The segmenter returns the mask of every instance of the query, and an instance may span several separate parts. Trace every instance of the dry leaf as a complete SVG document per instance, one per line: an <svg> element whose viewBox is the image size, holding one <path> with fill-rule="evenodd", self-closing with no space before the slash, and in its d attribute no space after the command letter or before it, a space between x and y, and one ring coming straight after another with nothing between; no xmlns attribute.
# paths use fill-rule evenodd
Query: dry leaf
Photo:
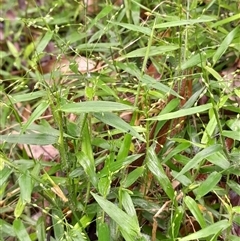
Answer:
<svg viewBox="0 0 240 241"><path fill-rule="evenodd" d="M82 73L89 72L95 68L96 64L93 60L88 59L84 57L80 56L81 57L72 58L72 62L69 58L63 57L59 59L54 58L42 64L44 65L40 66L40 71L44 74L49 73L55 70L57 70L61 71L62 74L68 74L73 73L69 66L72 64L76 63L77 65L78 71Z"/></svg>
<svg viewBox="0 0 240 241"><path fill-rule="evenodd" d="M42 159L46 161L49 160L54 160L59 154L58 150L53 146L52 145L38 146L40 145L23 145L23 147L25 150L27 154L30 158L39 159L41 158ZM29 148L27 147L29 146Z"/></svg>

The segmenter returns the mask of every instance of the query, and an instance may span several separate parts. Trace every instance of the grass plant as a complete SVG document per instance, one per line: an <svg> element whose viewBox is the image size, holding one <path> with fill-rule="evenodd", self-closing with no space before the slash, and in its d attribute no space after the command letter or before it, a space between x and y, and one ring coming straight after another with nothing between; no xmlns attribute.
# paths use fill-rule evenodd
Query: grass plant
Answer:
<svg viewBox="0 0 240 241"><path fill-rule="evenodd" d="M0 94L0 240L41 241L121 241L150 240L154 241L223 240L236 241L240 235L239 207L240 199L240 153L239 149L240 135L240 79L239 67L240 63L240 6L238 0L224 1L207 0L165 1L126 0L115 3L111 1L35 1L13 1L1 0L0 37L1 77Z"/></svg>

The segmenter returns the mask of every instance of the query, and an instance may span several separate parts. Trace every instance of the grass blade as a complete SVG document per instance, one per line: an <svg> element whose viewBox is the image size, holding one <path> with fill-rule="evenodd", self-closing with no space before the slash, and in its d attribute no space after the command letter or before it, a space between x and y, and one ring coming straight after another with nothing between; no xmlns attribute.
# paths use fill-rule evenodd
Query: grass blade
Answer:
<svg viewBox="0 0 240 241"><path fill-rule="evenodd" d="M203 229L189 235L183 238L179 238L178 241L188 241L192 240L201 239L205 238L220 232L223 230L227 229L230 225L228 221L229 220L222 220L220 221L215 223Z"/></svg>
<svg viewBox="0 0 240 241"><path fill-rule="evenodd" d="M184 203L185 203L189 210L193 215L201 227L202 228L208 227L207 226L207 225L199 207L195 201L191 197L187 196L184 199Z"/></svg>
<svg viewBox="0 0 240 241"><path fill-rule="evenodd" d="M94 116L95 117L101 121L107 124L116 128L117 129L130 134L135 137L144 142L146 142L146 141L132 126L127 123L122 119L115 114L113 113L106 112L101 114L99 113L95 113Z"/></svg>
<svg viewBox="0 0 240 241"><path fill-rule="evenodd" d="M220 173L214 172L210 174L205 181L202 182L199 187L194 190L194 192L196 195L196 200L198 200L202 197L208 193L213 190L213 189L221 179L222 175Z"/></svg>
<svg viewBox="0 0 240 241"><path fill-rule="evenodd" d="M150 47L148 56L154 56L163 54L167 52L174 51L180 48L176 45L167 45L165 46L152 46ZM125 58L129 58L144 57L146 55L147 47L142 47L144 48L140 48L129 53L124 56Z"/></svg>
<svg viewBox="0 0 240 241"><path fill-rule="evenodd" d="M233 29L225 38L220 45L213 57L213 64L215 65L217 62L226 51L229 47L230 44L235 37L240 34L239 29L239 27L237 27Z"/></svg>
<svg viewBox="0 0 240 241"><path fill-rule="evenodd" d="M195 155L193 159L188 162L178 174L175 178L177 179L180 176L184 174L188 171L193 168L193 169L198 167L198 165L202 160L215 153L222 150L222 149L221 145L213 145L204 149Z"/></svg>
<svg viewBox="0 0 240 241"><path fill-rule="evenodd" d="M156 178L163 189L170 199L173 200L174 198L174 191L172 185L165 172L159 160L158 159L153 147L150 147L147 154L147 165L149 169L153 174L155 178Z"/></svg>
<svg viewBox="0 0 240 241"><path fill-rule="evenodd" d="M159 121L172 119L181 117L195 114L203 112L212 108L212 104L211 103L200 106L194 107L186 109L182 109L174 112L161 115L161 114L158 116L152 118L148 118L148 120L157 120Z"/></svg>
<svg viewBox="0 0 240 241"><path fill-rule="evenodd" d="M32 179L28 170L24 172L19 178L20 193L21 199L22 197L23 202L30 203L31 201L31 195L33 187L32 183Z"/></svg>
<svg viewBox="0 0 240 241"><path fill-rule="evenodd" d="M21 220L19 219L15 219L13 223L13 228L15 233L19 240L20 241L31 241L30 237L29 237L28 233L25 228Z"/></svg>
<svg viewBox="0 0 240 241"><path fill-rule="evenodd" d="M127 105L119 103L107 101L84 101L86 102L74 103L66 104L61 107L60 110L64 112L71 113L88 113L93 112L98 113L115 111L132 110L134 110L134 107Z"/></svg>
<svg viewBox="0 0 240 241"><path fill-rule="evenodd" d="M11 143L20 144L39 145L48 145L57 143L58 137L49 135L50 134L44 134L30 133L28 134L16 134L4 135L0 135L0 140L4 142Z"/></svg>
<svg viewBox="0 0 240 241"><path fill-rule="evenodd" d="M140 229L138 223L136 223L135 219L130 216L123 211L121 209L111 202L98 195L91 192L92 195L97 202L104 211L118 224L120 228L131 236L135 238L131 239L134 240L136 239L133 239L140 236ZM124 219L124 223L123 221Z"/></svg>

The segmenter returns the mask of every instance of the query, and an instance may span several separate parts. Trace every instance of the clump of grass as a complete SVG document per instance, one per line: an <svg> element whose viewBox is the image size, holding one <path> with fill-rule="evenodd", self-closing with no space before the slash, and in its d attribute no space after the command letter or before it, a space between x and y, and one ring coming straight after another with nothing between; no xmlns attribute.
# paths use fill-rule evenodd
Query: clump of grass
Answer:
<svg viewBox="0 0 240 241"><path fill-rule="evenodd" d="M3 239L24 240L154 240L236 240L239 233L239 211L235 201L239 196L239 96L237 63L239 66L239 17L237 0L227 4L223 2L207 1L162 2L126 1L121 5L98 2L98 12L90 12L89 7L75 2L70 4L60 0L53 3L48 1L43 5L33 1L22 6L22 2L8 4L3 1L2 8L5 13L2 18L1 33L4 37L1 41L1 92L0 143L1 147L0 162L0 189L1 207L0 226Z"/></svg>

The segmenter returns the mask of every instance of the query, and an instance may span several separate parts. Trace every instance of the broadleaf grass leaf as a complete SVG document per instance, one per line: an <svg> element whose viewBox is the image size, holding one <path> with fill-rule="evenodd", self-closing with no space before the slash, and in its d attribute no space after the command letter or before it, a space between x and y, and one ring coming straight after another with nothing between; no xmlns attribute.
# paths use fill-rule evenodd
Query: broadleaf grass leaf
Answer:
<svg viewBox="0 0 240 241"><path fill-rule="evenodd" d="M174 51L180 48L179 47L178 45L166 45L164 46L152 46L150 47L148 56L154 56L162 54L167 52ZM123 57L128 58L144 57L146 55L147 47L143 47L136 50L134 50L131 52L130 52Z"/></svg>
<svg viewBox="0 0 240 241"><path fill-rule="evenodd" d="M144 142L146 142L146 140L130 125L121 118L116 115L116 114L108 112L104 112L106 113L95 113L94 116L95 117L104 123L106 123L106 124L114 127L117 129L130 134L135 137Z"/></svg>
<svg viewBox="0 0 240 241"><path fill-rule="evenodd" d="M138 224L133 217L130 216L123 211L116 205L100 196L91 192L92 195L97 202L100 206L109 216L111 218L118 224L120 228L131 236L134 237L139 237L141 236L140 232L140 228Z"/></svg>
<svg viewBox="0 0 240 241"><path fill-rule="evenodd" d="M46 33L40 41L36 49L36 52L39 53L43 52L47 45L49 43L53 36L53 32L51 31L47 31Z"/></svg>
<svg viewBox="0 0 240 241"><path fill-rule="evenodd" d="M184 199L184 203L185 203L189 210L193 215L199 224L200 224L201 228L203 228L207 227L207 225L202 213L201 210L200 210L198 205L195 201L195 200L188 196L187 195Z"/></svg>
<svg viewBox="0 0 240 241"><path fill-rule="evenodd" d="M226 51L229 47L230 43L232 42L235 37L236 36L240 34L239 29L239 27L234 28L230 33L229 31L229 33L222 42L216 52L213 57L213 64L216 64L217 62Z"/></svg>
<svg viewBox="0 0 240 241"><path fill-rule="evenodd" d="M127 29L141 33L148 35L152 34L151 33L151 28L149 28L137 25L125 23L117 22L109 21L109 22Z"/></svg>
<svg viewBox="0 0 240 241"><path fill-rule="evenodd" d="M23 224L21 220L19 219L15 219L13 223L13 228L15 233L18 238L19 241L31 241L31 240L26 229Z"/></svg>
<svg viewBox="0 0 240 241"><path fill-rule="evenodd" d="M97 113L116 111L132 110L136 109L132 106L131 106L115 102L105 101L87 101L83 102L75 103L64 104L60 109L61 111L69 113L88 113L92 112Z"/></svg>
<svg viewBox="0 0 240 241"><path fill-rule="evenodd" d="M185 237L177 239L179 240L177 241L187 241L201 239L208 237L228 228L230 225L229 221L227 220L222 220L220 221L208 226L207 227L200 230Z"/></svg>
<svg viewBox="0 0 240 241"><path fill-rule="evenodd" d="M146 120L159 120L157 121L168 120L173 119L181 117L195 114L203 112L212 108L212 104L211 103L203 105L194 107L183 109L173 112L161 115L161 114L155 117L149 118Z"/></svg>
<svg viewBox="0 0 240 241"><path fill-rule="evenodd" d="M52 136L48 134L29 133L25 134L14 134L4 135L0 135L0 138L1 142L13 143L17 144L21 144L38 145L48 145L57 143L58 137L56 136Z"/></svg>
<svg viewBox="0 0 240 241"><path fill-rule="evenodd" d="M221 179L222 175L221 174L217 172L212 172L207 178L207 179L202 182L199 187L194 190L194 192L196 195L196 200L198 200L205 195L213 190L214 188Z"/></svg>
<svg viewBox="0 0 240 241"><path fill-rule="evenodd" d="M191 169L199 167L198 166L198 165L202 160L215 153L222 150L222 149L221 145L215 144L217 145L213 145L206 148L196 154L193 159L188 162L177 175L175 178L177 179L178 177L184 174Z"/></svg>
<svg viewBox="0 0 240 241"><path fill-rule="evenodd" d="M149 169L153 174L154 176L170 199L173 200L174 198L174 191L172 185L165 172L161 164L158 159L153 147L151 146L148 151L147 156L147 165Z"/></svg>
<svg viewBox="0 0 240 241"><path fill-rule="evenodd" d="M188 25L192 25L198 23L208 22L212 22L212 21L216 20L216 17L210 17L205 15L200 18L196 19L182 20L166 22L167 23L161 23L156 25L155 28L167 28L179 26Z"/></svg>

